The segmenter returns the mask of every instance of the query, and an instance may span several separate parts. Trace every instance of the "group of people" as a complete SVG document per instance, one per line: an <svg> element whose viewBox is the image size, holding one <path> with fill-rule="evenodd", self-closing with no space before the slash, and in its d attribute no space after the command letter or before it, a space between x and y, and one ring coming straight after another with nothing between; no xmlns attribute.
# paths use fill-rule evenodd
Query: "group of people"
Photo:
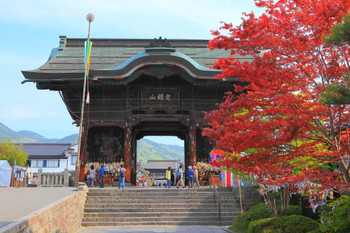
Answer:
<svg viewBox="0 0 350 233"><path fill-rule="evenodd" d="M188 180L189 188L193 188L196 184L198 188L200 186L199 184L198 175L198 171L196 168L196 166L189 166L187 172L187 178ZM182 164L180 166L177 171L175 176L176 180L174 182L174 186L178 188L181 186L181 187L185 188L184 175L185 171ZM167 188L170 188L172 185L172 170L169 166L165 174L165 178L167 181Z"/></svg>
<svg viewBox="0 0 350 233"><path fill-rule="evenodd" d="M87 173L87 183L88 187L92 188L96 179L96 172L93 164L92 166L91 164L90 168ZM119 189L124 189L125 187L125 174L126 170L122 164L118 170L119 184L118 185ZM104 180L105 172L104 165L101 165L101 167L98 172L98 178L100 182L100 188L104 188Z"/></svg>
<svg viewBox="0 0 350 233"><path fill-rule="evenodd" d="M184 176L185 172L185 171L182 164L180 166L174 176L172 172L172 168L170 167L169 166L165 174L165 178L167 181L167 185L166 183L167 188L169 188L173 185L177 187L178 189L181 185L181 187L185 188ZM187 178L188 180L189 188L193 188L195 184L199 188L198 171L195 166L189 166L187 172ZM90 188L94 186L94 183L96 179L96 172L93 164L92 166L91 164L90 168L87 173L87 184ZM125 187L125 175L126 169L125 169L122 164L118 170L119 183L118 185L119 189L124 189ZM104 182L105 170L103 165L101 165L101 167L98 172L98 178L100 182L100 187L104 189Z"/></svg>

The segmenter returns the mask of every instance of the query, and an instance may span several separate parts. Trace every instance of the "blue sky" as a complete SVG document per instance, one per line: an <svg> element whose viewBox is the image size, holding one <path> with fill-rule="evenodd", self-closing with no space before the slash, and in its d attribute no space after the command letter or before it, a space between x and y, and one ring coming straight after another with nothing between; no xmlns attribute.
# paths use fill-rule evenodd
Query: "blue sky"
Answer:
<svg viewBox="0 0 350 233"><path fill-rule="evenodd" d="M1 70L0 79L1 83L0 100L0 122L15 131L24 130L30 130L38 133L48 138L61 138L78 132L78 127L72 125L72 121L58 93L44 90L37 90L34 83L20 84L25 79L20 71L36 69L47 61L51 49L57 47L60 34L72 38L87 38L88 23L85 16L89 13L93 13L96 17L91 26L91 38L123 38L152 39L159 36L170 39L211 39L210 30L217 29L220 25L220 21L230 22L239 26L243 12L256 11L253 0L145 0L16 0L7 1L1 0L0 4L1 13L0 18L0 64ZM152 139L162 143L183 145L182 141L175 138L161 137Z"/></svg>

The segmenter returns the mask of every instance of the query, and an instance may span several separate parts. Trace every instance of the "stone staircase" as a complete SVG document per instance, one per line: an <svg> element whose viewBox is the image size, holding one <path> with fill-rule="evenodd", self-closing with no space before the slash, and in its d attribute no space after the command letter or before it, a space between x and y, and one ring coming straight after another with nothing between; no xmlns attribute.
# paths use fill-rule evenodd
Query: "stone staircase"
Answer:
<svg viewBox="0 0 350 233"><path fill-rule="evenodd" d="M87 195L82 226L86 227L97 226L112 226L135 225L231 225L234 218L240 214L239 198L237 197L237 193L230 188L218 189L218 194L220 198L220 211L218 202L215 202L215 195L213 189L205 188L194 189L174 188L169 189L163 188L134 188L136 187L123 190L115 189L90 189ZM258 201L253 197L249 197L245 202L245 207L250 206Z"/></svg>

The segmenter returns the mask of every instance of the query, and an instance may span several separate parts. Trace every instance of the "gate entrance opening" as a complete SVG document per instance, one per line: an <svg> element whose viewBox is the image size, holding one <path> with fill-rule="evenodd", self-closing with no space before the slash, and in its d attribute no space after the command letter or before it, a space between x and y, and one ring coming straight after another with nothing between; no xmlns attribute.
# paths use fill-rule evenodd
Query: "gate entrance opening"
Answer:
<svg viewBox="0 0 350 233"><path fill-rule="evenodd" d="M144 186L148 185L153 186L165 186L166 182L164 178L165 172L168 168L170 166L173 172L176 172L180 164L184 164L184 141L174 136L145 136L145 137L137 141L137 151L136 155L137 159L137 163L136 184L140 186Z"/></svg>

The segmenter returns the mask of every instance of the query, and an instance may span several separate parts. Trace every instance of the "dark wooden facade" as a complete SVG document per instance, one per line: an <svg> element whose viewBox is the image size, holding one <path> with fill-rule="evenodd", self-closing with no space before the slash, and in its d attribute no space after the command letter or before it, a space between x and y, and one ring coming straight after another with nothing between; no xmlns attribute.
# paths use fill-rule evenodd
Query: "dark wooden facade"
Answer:
<svg viewBox="0 0 350 233"><path fill-rule="evenodd" d="M218 58L228 56L227 51L211 51L207 48L208 40L160 40L104 39L92 39L91 67L88 82L88 88L90 95L90 104L85 107L84 126L80 159L83 165L88 161L110 162L123 160L127 169L126 182L135 183L136 161L136 146L137 140L145 136L159 135L176 136L185 141L185 165L194 165L197 161L207 159L212 146L207 138L201 136L201 128L206 125L203 115L203 111L209 111L216 108L215 104L222 101L225 92L232 90L232 83L217 80L213 77L221 71L209 69ZM84 39L76 39L61 37L59 48L53 50L47 63L35 70L23 72L27 82L36 82L37 89L47 89L59 92L74 122L79 126L83 80L84 76L83 53Z"/></svg>

